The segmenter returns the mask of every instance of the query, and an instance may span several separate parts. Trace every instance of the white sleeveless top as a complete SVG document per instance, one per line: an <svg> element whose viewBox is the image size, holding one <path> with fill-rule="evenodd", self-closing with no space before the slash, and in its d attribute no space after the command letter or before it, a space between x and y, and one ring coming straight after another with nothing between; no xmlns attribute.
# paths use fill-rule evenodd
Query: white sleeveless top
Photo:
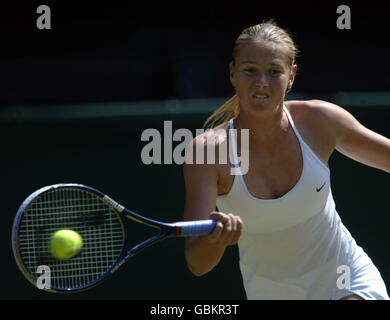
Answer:
<svg viewBox="0 0 390 320"><path fill-rule="evenodd" d="M287 108L283 106L284 111L300 143L303 161L302 175L296 185L282 197L275 199L259 199L249 193L242 174L236 175L231 189L228 194L217 197L217 206L219 211L239 215L243 222L243 232L238 244L242 277L248 299L338 299L344 296L355 293L366 299L388 299L385 286L378 271L370 259L356 243L341 221L336 209L331 191L330 170L312 151L300 135ZM232 129L230 132L230 139L234 157L234 163L238 163L235 136ZM360 279L375 279L370 286L369 290L362 285ZM357 274L355 270L362 270L362 265L369 274ZM233 119L230 119L230 128L233 129ZM347 277L350 269L351 279Z"/></svg>

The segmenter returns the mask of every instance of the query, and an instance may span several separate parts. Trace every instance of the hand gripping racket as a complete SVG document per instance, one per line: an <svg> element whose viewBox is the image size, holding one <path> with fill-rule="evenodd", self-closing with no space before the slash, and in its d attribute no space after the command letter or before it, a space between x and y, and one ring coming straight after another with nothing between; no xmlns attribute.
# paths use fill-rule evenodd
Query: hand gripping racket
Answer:
<svg viewBox="0 0 390 320"><path fill-rule="evenodd" d="M39 189L26 198L20 207L14 220L12 234L12 242L13 252L18 266L25 277L36 286L40 274L36 273L39 266L50 267L50 286L42 288L50 292L72 292L88 289L104 281L119 268L122 264L145 248L157 242L170 237L183 237L209 234L215 229L216 220L204 220L169 223L165 223L149 219L131 211L119 204L103 193L93 188L79 184L56 184ZM79 233L83 240L83 246L80 252L72 258L65 260L56 259L49 251L50 238L53 233L62 229L70 229ZM129 238L124 223L126 218L159 229L159 234L153 236L129 249Z"/></svg>

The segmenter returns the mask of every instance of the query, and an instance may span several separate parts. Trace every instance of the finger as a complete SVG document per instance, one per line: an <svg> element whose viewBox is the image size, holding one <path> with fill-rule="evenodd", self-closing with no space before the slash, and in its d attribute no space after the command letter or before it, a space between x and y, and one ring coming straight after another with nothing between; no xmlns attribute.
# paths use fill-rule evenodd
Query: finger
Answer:
<svg viewBox="0 0 390 320"><path fill-rule="evenodd" d="M232 245L236 244L239 240L241 236L243 227L243 224L241 218L237 216L236 219L236 227L237 225L236 232L234 234L233 238L231 242L231 246Z"/></svg>
<svg viewBox="0 0 390 320"><path fill-rule="evenodd" d="M228 245L231 239L231 237L233 230L233 223L231 215L227 215L227 221L224 225L223 231L222 232L220 236L220 240L224 245Z"/></svg>
<svg viewBox="0 0 390 320"><path fill-rule="evenodd" d="M214 211L212 213L211 211L209 218L217 221L217 224L213 232L212 233L213 237L216 238L220 236L224 228L224 224L226 223L226 215L220 212Z"/></svg>
<svg viewBox="0 0 390 320"><path fill-rule="evenodd" d="M226 214L218 211L214 211L210 213L210 219L217 220L217 224L212 234L207 237L209 242L214 243L220 243L227 246L237 243L238 240L241 234L242 225L242 221L239 217L232 214Z"/></svg>
<svg viewBox="0 0 390 320"><path fill-rule="evenodd" d="M222 233L224 228L224 224L220 221L217 221L217 223L215 227L215 228L211 234L210 233L211 238L216 239L220 237Z"/></svg>
<svg viewBox="0 0 390 320"><path fill-rule="evenodd" d="M226 230L227 232L225 240L226 245L230 245L235 235L237 228L237 222L236 217L232 214L228 214L230 225L230 227Z"/></svg>
<svg viewBox="0 0 390 320"><path fill-rule="evenodd" d="M221 212L213 211L212 213L211 211L209 218L215 220L220 221L224 224L228 222L229 218L228 215L225 214Z"/></svg>

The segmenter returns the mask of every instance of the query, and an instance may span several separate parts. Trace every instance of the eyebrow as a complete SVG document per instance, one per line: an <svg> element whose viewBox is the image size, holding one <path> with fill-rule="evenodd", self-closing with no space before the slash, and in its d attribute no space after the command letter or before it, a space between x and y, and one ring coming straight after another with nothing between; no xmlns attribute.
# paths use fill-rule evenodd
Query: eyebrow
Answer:
<svg viewBox="0 0 390 320"><path fill-rule="evenodd" d="M283 63L280 61L275 61L270 63L269 64L269 65L282 66L283 66ZM258 62L254 61L248 61L250 60L246 61L240 62L240 64L258 64Z"/></svg>

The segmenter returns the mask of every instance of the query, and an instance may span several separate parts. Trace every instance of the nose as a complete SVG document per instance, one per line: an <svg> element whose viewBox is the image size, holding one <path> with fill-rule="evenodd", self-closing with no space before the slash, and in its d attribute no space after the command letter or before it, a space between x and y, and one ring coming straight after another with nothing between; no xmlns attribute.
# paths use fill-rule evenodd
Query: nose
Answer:
<svg viewBox="0 0 390 320"><path fill-rule="evenodd" d="M267 87L268 85L268 80L266 74L262 72L259 72L255 82L255 86L258 87Z"/></svg>

